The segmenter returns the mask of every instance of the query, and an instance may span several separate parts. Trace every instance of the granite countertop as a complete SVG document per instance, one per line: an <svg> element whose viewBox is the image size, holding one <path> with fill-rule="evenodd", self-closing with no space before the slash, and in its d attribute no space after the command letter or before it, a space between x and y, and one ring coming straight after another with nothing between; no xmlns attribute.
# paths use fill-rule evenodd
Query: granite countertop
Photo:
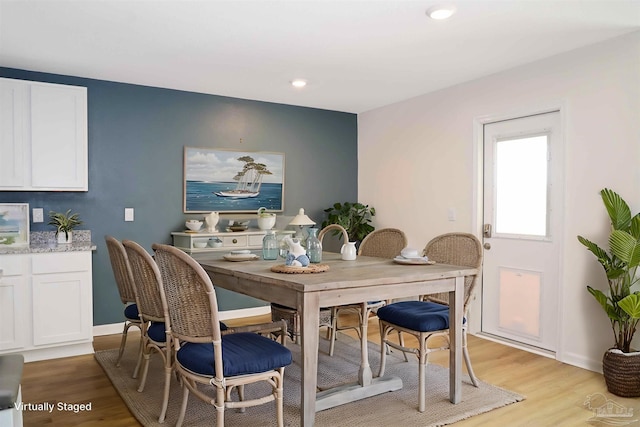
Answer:
<svg viewBox="0 0 640 427"><path fill-rule="evenodd" d="M42 253L72 252L77 251L91 251L96 250L96 246L91 240L91 232L88 230L74 230L72 243L68 244L58 244L55 236L55 232L34 232L30 233L30 244L22 246L6 246L0 245L0 255L5 254L19 254Z"/></svg>

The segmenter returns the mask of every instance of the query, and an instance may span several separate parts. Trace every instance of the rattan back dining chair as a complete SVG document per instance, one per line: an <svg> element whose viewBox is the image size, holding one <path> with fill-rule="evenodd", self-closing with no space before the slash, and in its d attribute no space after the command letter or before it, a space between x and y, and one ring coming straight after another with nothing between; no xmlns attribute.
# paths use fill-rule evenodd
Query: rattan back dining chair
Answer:
<svg viewBox="0 0 640 427"><path fill-rule="evenodd" d="M139 316L138 308L136 301L134 286L131 278L127 255L124 247L120 241L114 237L107 235L105 239L114 277L122 303L125 305L124 314L125 319L119 351L115 366L120 366L120 362L125 348L128 332L131 327L136 327L142 331L142 321ZM132 376L133 378L137 378L142 356L142 347L143 343L141 334L138 360Z"/></svg>
<svg viewBox="0 0 640 427"><path fill-rule="evenodd" d="M392 259L400 255L402 249L406 247L408 242L406 235L403 231L396 228L381 228L373 231L366 236L361 243L358 252L359 255L376 257Z"/></svg>
<svg viewBox="0 0 640 427"><path fill-rule="evenodd" d="M424 412L426 408L426 368L428 361L428 356L431 352L450 349L448 293L432 296L426 296L420 301L402 301L386 305L377 311L380 325L381 343L381 362L379 376L384 375L387 351L390 346L403 352L416 354L419 360L419 411ZM478 272L475 276L465 277L464 316L462 328L462 351L469 376L474 386L478 387L479 383L472 368L467 346L467 316L469 305L473 298L473 293L481 270L483 254L480 241L474 235L467 233L447 233L432 239L425 248L424 255L439 263L477 268ZM412 334L418 341L418 348L410 348L404 345L403 338L398 345L387 338L392 331ZM446 346L429 347L429 341L436 337L445 338Z"/></svg>
<svg viewBox="0 0 640 427"><path fill-rule="evenodd" d="M275 401L277 426L284 427L283 407L283 389L284 367L292 363L291 351L284 346L287 325L283 321L260 328L260 332L277 332L281 339L280 343L254 332L246 332L232 328L223 336L220 326L216 293L210 277L200 264L188 255L173 246L154 244L155 258L162 277L163 289L167 304L167 329L173 340L175 356L174 369L183 387L183 397L177 426L182 426L190 392L216 408L216 426L224 427L224 408L245 408ZM248 400L244 400L244 384L266 382L272 390L269 394ZM239 400L234 402L231 398L233 388L238 388ZM212 388L216 391L214 396L207 394Z"/></svg>
<svg viewBox="0 0 640 427"><path fill-rule="evenodd" d="M402 249L407 246L407 238L404 232L396 228L381 228L373 231L366 236L361 243L358 250L358 255L375 257L392 259L399 255ZM341 330L352 329L356 330L361 338L364 332L364 322L368 322L371 313L376 311L387 303L387 301L379 300L367 301L364 306L361 304L351 304L332 307L332 319L334 319L333 340L336 340L336 333ZM358 315L358 325L351 324L343 325L340 324L340 313L345 311L354 312Z"/></svg>
<svg viewBox="0 0 640 427"><path fill-rule="evenodd" d="M166 321L164 308L166 304L163 300L164 296L161 292L162 285L160 272L152 256L139 244L130 240L124 240L122 243L125 248L129 262L132 280L135 285L137 302L141 318L143 320L142 333L143 344L142 349L142 372L137 392L144 392L149 366L151 354L155 352L161 355L163 361L164 375L164 384L162 405L158 419L160 423L164 422L168 405L171 374L173 362L172 343L166 332Z"/></svg>
<svg viewBox="0 0 640 427"><path fill-rule="evenodd" d="M437 236L428 242L423 251L423 256L426 256L430 260L440 264L446 264L480 268L482 264L482 259L483 253L480 241L474 235L467 233L453 232ZM473 297L473 293L477 280L477 276L465 277L465 285L464 306L467 307ZM448 305L448 293L441 293L439 294L425 295L422 300L436 302L441 304Z"/></svg>

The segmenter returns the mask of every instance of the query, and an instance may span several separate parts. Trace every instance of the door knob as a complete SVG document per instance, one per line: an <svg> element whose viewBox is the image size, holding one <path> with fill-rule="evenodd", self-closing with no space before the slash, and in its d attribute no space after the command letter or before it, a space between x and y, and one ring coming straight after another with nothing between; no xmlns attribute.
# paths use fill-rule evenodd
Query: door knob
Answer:
<svg viewBox="0 0 640 427"><path fill-rule="evenodd" d="M489 243L484 243L483 247L488 250L492 249L491 248L491 244Z"/></svg>

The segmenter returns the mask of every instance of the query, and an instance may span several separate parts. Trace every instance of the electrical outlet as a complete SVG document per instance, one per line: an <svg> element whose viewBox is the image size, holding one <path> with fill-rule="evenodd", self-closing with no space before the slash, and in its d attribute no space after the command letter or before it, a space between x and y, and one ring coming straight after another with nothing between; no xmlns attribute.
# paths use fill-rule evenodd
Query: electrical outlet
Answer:
<svg viewBox="0 0 640 427"><path fill-rule="evenodd" d="M134 220L134 208L125 208L124 216L124 220L127 222L133 222Z"/></svg>
<svg viewBox="0 0 640 427"><path fill-rule="evenodd" d="M33 208L32 213L33 223L41 223L44 221L43 214L43 208Z"/></svg>

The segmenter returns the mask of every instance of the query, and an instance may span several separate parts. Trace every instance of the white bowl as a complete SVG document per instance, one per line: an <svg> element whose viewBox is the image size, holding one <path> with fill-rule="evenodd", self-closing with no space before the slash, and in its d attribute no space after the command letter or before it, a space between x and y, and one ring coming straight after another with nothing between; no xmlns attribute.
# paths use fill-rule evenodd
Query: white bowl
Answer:
<svg viewBox="0 0 640 427"><path fill-rule="evenodd" d="M199 231L203 223L202 221L193 220L189 220L185 222L185 224L188 229L192 231Z"/></svg>
<svg viewBox="0 0 640 427"><path fill-rule="evenodd" d="M402 257L407 258L417 258L421 257L421 256L418 250L414 248L410 248L408 247L403 249L402 249L401 253Z"/></svg>
<svg viewBox="0 0 640 427"><path fill-rule="evenodd" d="M207 247L207 241L194 241L193 244L194 247L197 248L203 248Z"/></svg>

